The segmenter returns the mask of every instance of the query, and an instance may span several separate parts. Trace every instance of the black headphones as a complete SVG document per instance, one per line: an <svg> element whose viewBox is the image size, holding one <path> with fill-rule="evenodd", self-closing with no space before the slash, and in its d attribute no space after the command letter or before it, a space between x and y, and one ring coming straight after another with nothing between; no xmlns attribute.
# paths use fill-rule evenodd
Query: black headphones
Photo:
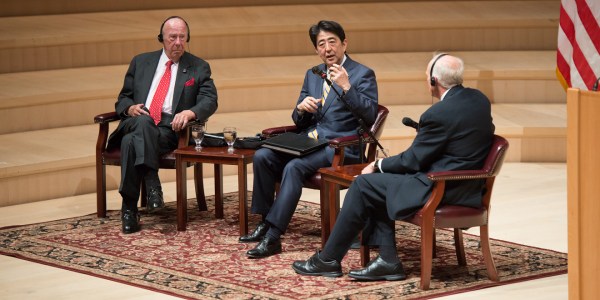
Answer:
<svg viewBox="0 0 600 300"><path fill-rule="evenodd" d="M436 80L433 74L434 67L437 61L442 57L448 55L445 53L441 53L443 54L439 54L433 62L430 69L430 85L432 86L436 86Z"/></svg>
<svg viewBox="0 0 600 300"><path fill-rule="evenodd" d="M176 19L174 18L180 19L185 23L187 30L187 38L186 42L189 42L190 40L190 31L188 23L181 17L177 16L170 16L172 17L168 17L162 24L160 28L160 31L157 37L159 42L162 43L163 43L163 33L162 35L163 28L166 22L171 19Z"/></svg>

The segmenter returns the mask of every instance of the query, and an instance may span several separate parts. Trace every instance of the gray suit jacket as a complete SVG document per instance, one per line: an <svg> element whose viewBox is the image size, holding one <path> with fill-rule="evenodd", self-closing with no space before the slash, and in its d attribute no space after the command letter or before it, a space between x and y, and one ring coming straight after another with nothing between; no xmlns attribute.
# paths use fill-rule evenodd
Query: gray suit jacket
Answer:
<svg viewBox="0 0 600 300"><path fill-rule="evenodd" d="M173 115L184 110L192 110L199 121L205 121L218 109L217 92L211 77L211 70L209 64L205 61L185 51L180 61L174 89L173 106ZM115 104L115 110L122 120L128 118L125 113L131 105L145 103L159 59L162 53L162 49L157 51L145 53L135 56L132 60L125 76L123 87ZM121 123L110 136L107 147L118 147L122 136L122 128Z"/></svg>
<svg viewBox="0 0 600 300"><path fill-rule="evenodd" d="M422 114L419 124L419 130L411 146L405 151L395 156L383 159L381 163L381 168L384 173L392 173L384 179L390 181L386 193L388 216L393 219L403 219L409 217L424 205L432 190L433 183L427 178L426 173L434 171L477 169L481 168L490 149L495 127L492 122L491 111L491 106L488 98L479 91L461 86L454 86L447 94L444 100L435 104ZM443 203L477 207L481 205L483 181L454 181L447 184Z"/></svg>
<svg viewBox="0 0 600 300"><path fill-rule="evenodd" d="M330 90L324 106L320 109L320 113L306 113L299 115L296 109L292 112L292 118L296 126L306 134L316 128L318 133L318 138L328 140L339 137L357 134L359 123L333 90ZM374 123L377 111L378 91L375 73L367 67L354 61L348 56L343 66L348 71L351 88L344 96L353 111L360 115L368 126ZM296 105L300 103L307 96L318 98L322 97L324 79L316 75L309 69L306 73L301 92ZM360 160L358 147L347 147L345 154L347 161L356 161ZM334 148L326 147L327 155L330 162L333 160ZM342 96L343 90L334 83L332 87ZM325 70L325 63L318 66L321 70Z"/></svg>

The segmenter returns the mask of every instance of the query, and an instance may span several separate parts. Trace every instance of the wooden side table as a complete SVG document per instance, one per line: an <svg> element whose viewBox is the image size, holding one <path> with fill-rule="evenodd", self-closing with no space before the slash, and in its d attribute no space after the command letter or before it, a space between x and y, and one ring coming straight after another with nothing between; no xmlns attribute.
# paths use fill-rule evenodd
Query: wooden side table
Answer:
<svg viewBox="0 0 600 300"><path fill-rule="evenodd" d="M196 151L193 145L173 151L176 157L176 178L177 200L177 231L185 231L187 223L187 182L186 165L188 162L201 163L209 163L214 164L215 192L215 213L217 218L223 218L223 180L222 165L236 165L238 172L239 223L240 229L240 236L244 235L248 233L247 185L247 165L253 161L255 150L251 149L236 149L232 152L228 152L226 147L203 147L200 151Z"/></svg>
<svg viewBox="0 0 600 300"><path fill-rule="evenodd" d="M361 174L362 169L369 164L355 164L346 166L322 168L318 170L321 174L322 187L320 194L321 216L321 225L322 231L321 236L323 248L334 226L340 207L340 202L339 193L340 187L349 187L357 175Z"/></svg>

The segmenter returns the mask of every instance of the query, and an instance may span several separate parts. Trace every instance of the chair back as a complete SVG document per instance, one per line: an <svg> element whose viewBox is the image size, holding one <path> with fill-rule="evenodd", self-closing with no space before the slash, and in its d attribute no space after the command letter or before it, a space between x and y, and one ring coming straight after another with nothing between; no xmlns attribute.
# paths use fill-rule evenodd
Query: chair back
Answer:
<svg viewBox="0 0 600 300"><path fill-rule="evenodd" d="M378 109L377 114L375 121L371 127L370 130L371 133L378 141L382 134L383 130L389 111L385 106L378 105ZM367 161L373 161L375 158L377 145L374 143L370 143L367 152Z"/></svg>
<svg viewBox="0 0 600 300"><path fill-rule="evenodd" d="M482 169L488 176L493 177L497 176L503 164L509 144L506 139L498 135L494 135L492 145L489 152Z"/></svg>

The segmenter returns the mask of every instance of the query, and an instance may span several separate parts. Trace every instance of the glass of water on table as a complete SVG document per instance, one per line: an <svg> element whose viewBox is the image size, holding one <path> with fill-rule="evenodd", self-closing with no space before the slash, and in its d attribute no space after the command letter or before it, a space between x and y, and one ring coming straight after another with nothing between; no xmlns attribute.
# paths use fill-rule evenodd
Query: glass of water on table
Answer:
<svg viewBox="0 0 600 300"><path fill-rule="evenodd" d="M228 146L228 152L233 152L234 150L233 146L237 137L237 131L235 127L224 127L223 132L224 138Z"/></svg>

